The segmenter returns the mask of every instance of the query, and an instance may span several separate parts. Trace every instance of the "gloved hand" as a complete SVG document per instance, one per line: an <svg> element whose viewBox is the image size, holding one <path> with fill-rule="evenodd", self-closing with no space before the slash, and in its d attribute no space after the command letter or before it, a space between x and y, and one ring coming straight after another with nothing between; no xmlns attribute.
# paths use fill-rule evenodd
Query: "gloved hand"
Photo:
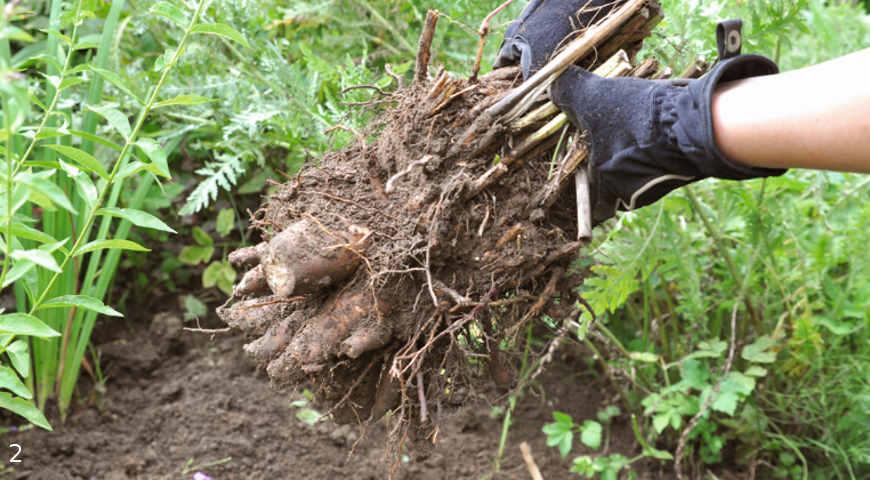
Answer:
<svg viewBox="0 0 870 480"><path fill-rule="evenodd" d="M736 163L725 157L716 144L712 120L712 95L717 86L728 81L778 73L778 68L772 60L756 55L740 55L720 62L709 72L698 80L672 80L656 81L631 78L602 78L574 66L558 78L551 88L551 98L568 116L574 125L587 132L590 151L590 185L592 197L593 223L598 224L613 216L617 210L631 210L650 204L674 189L704 178L711 177L736 180L779 175L786 170L750 167Z"/></svg>
<svg viewBox="0 0 870 480"><path fill-rule="evenodd" d="M507 28L504 40L493 66L497 68L520 63L525 80L547 63L554 51L571 37L571 33L586 27L591 23L603 18L613 9L621 5L626 0L532 0L523 11L520 17Z"/></svg>

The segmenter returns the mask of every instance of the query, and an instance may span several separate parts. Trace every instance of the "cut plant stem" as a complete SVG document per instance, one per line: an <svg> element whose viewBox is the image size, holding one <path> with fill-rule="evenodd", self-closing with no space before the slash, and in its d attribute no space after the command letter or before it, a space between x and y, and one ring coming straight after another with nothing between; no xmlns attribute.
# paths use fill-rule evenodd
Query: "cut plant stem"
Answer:
<svg viewBox="0 0 870 480"><path fill-rule="evenodd" d="M569 67L591 53L617 31L646 5L659 9L654 0L629 0L600 23L589 28L582 35L568 43L566 47L539 71L484 110L465 130L451 148L447 156L455 156L467 151L480 136L480 132L493 131L493 125L510 122L526 112L543 94L556 78ZM477 145L476 150L481 150L481 146Z"/></svg>
<svg viewBox="0 0 870 480"><path fill-rule="evenodd" d="M511 123L511 129L514 131L521 131L549 118L559 113L558 106L549 101L524 116L516 120Z"/></svg>
<svg viewBox="0 0 870 480"><path fill-rule="evenodd" d="M657 24L661 21L662 15L661 8L651 2L649 4L640 9L636 15L624 25L598 49L598 53L605 58L620 49L630 49L633 55L638 49L641 41L648 36Z"/></svg>
<svg viewBox="0 0 870 480"><path fill-rule="evenodd" d="M424 28L419 41L417 52L415 72L415 80L418 84L424 82L428 76L428 70L431 54L431 47L439 16L438 10L428 10Z"/></svg>
<svg viewBox="0 0 870 480"><path fill-rule="evenodd" d="M621 50L592 72L599 76L608 78L624 76L630 73L633 69L626 52L622 50ZM522 117L512 122L511 128L517 130L521 130L546 119L551 115L559 112L558 106L549 101ZM511 117L514 113L513 111L507 115ZM525 100L521 103L527 103L529 100ZM532 92L531 97L536 92Z"/></svg>
<svg viewBox="0 0 870 480"><path fill-rule="evenodd" d="M592 52L594 48L608 38L637 13L650 0L629 0L600 23L589 28L583 35L572 41L553 59L540 70L518 87L510 92L498 102L485 112L492 118L496 118L507 111L536 88L542 85L549 85L563 72L570 66Z"/></svg>
<svg viewBox="0 0 870 480"><path fill-rule="evenodd" d="M592 238L592 227L591 193L587 167L576 169L575 176L576 199L578 230L578 240L588 240Z"/></svg>
<svg viewBox="0 0 870 480"><path fill-rule="evenodd" d="M507 0L497 7L485 17L478 31L479 38L477 51L475 60L470 78L471 81L476 81L480 70L485 44L486 46L486 38L490 30L490 24L493 18L515 1L513 0Z"/></svg>
<svg viewBox="0 0 870 480"><path fill-rule="evenodd" d="M474 197L509 171L510 165L527 154L562 130L568 123L567 114L559 113L537 130L522 140L518 146L500 161L471 183L470 197ZM628 56L624 51L620 51L594 71L601 76L610 77L624 76L634 69L628 61ZM547 102L538 109L519 119L514 125L534 124L546 118L543 114L549 112L558 112L558 108L551 102ZM578 166L585 158L587 150L583 149L582 158L575 159ZM478 148L483 149L490 141L485 139ZM494 133L491 141L496 141ZM496 132L497 128L491 131Z"/></svg>
<svg viewBox="0 0 870 480"><path fill-rule="evenodd" d="M679 78L684 78L691 79L698 78L704 74L709 68L709 64L704 56L700 56L679 75Z"/></svg>

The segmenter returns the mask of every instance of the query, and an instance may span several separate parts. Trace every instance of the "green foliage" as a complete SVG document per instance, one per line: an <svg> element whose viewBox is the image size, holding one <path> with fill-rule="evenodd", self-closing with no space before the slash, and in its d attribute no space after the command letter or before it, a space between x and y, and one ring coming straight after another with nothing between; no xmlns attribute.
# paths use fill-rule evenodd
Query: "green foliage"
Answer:
<svg viewBox="0 0 870 480"><path fill-rule="evenodd" d="M0 387L13 393L0 392L0 407L21 415L42 428L50 428L40 410L50 397L56 399L62 416L66 414L96 315L121 316L118 311L102 303L122 251L148 252L147 248L126 238L132 225L161 232L175 231L151 213L140 210L144 195L136 194L126 207L118 207L122 189L128 184L147 187L159 177L169 177L165 151L146 122L153 109L202 103L195 99L177 97L167 102L159 99L170 75L197 33L236 39L239 34L226 25L199 22L207 2L199 2L194 13L165 2L155 13L186 16L176 42L166 47L163 60L148 83L133 81L137 77L108 68L108 58L125 2L114 2L108 9L93 1L64 2L56 0L48 3L47 33L42 39L38 20L16 2L7 5L0 19L0 65L2 112L3 175L0 179L0 223L3 259L0 282L4 287L13 283L19 312L0 315L0 353L11 368L0 364ZM221 285L230 277L225 268L218 274ZM104 89L116 95L113 102L103 97Z"/></svg>
<svg viewBox="0 0 870 480"><path fill-rule="evenodd" d="M265 178L281 179L280 173L295 174L305 162L355 139L354 130L361 131L372 114L371 110L348 107L348 102L366 101L371 93L363 91L342 92L347 87L366 83L387 89L394 81L383 69L388 63L397 74L408 78L419 32L429 7L443 12L435 47L436 60L455 71L470 72L477 41L477 24L493 7L492 2L445 1L413 2L309 0L289 3L272 0L257 3L215 0L205 16L238 32L238 36L216 34L211 41L190 46L178 73L167 83L166 92L179 98L196 99L183 114L157 112L161 129L171 136L184 136L187 153L203 163L196 171L196 187L187 193L182 215L200 212L212 205L222 192L229 192L250 180L261 186ZM132 70L147 72L160 64L166 42L174 40L179 33L172 26L184 19L161 2L144 1L130 17L130 34L121 40L120 60ZM500 31L522 8L518 3L499 17L485 54L493 58ZM259 188L250 188L247 193L259 193ZM150 15L149 11L161 12L162 16Z"/></svg>
<svg viewBox="0 0 870 480"><path fill-rule="evenodd" d="M738 2L718 0L704 0L689 2L674 0L661 0L666 16L652 38L645 43L645 52L666 61L680 72L700 54L710 60L715 59L716 50L714 30L716 21L732 18L744 19L744 52L764 53L778 61L784 71L819 62L864 48L870 43L870 30L867 18L852 2L828 2L821 0L770 0L750 2Z"/></svg>
<svg viewBox="0 0 870 480"><path fill-rule="evenodd" d="M217 287L227 295L232 295L233 289L236 279L237 274L229 262L224 261L220 262L213 262L203 271L202 280L203 287L208 288Z"/></svg>
<svg viewBox="0 0 870 480"><path fill-rule="evenodd" d="M209 262L212 258L214 254L214 240L201 227L194 227L192 231L193 238L196 244L184 247L179 254L179 260L188 265L196 265L202 263Z"/></svg>
<svg viewBox="0 0 870 480"><path fill-rule="evenodd" d="M183 300L184 310L184 317L186 321L193 320L204 317L208 314L208 307L200 300L192 295L186 295Z"/></svg>
<svg viewBox="0 0 870 480"><path fill-rule="evenodd" d="M708 464L721 463L727 445L739 464L762 460L775 478L855 478L870 465L870 440L855 433L870 424L867 407L870 311L870 262L863 250L868 241L868 181L860 175L794 171L781 178L743 182L708 181L674 193L654 206L624 215L596 239L591 275L578 290L601 316L596 326L622 355L609 358L606 363L635 379L624 398L627 408L644 413L638 422L649 427L640 441L675 447L681 436L687 435L687 453ZM746 21L744 50L775 56L786 70L821 61L862 48L870 43L870 20L849 2L796 1L744 2L664 2L667 19L646 46L645 53L668 59L677 72L698 55L713 56L715 19L741 17ZM575 471L602 473L604 466L593 467L592 458L577 462ZM685 430L694 417L699 419L691 432Z"/></svg>
<svg viewBox="0 0 870 480"><path fill-rule="evenodd" d="M621 413L618 407L611 405L599 411L596 416L599 421L585 420L580 424L576 424L571 416L562 412L553 412L554 422L545 425L542 430L547 436L546 442L547 446L558 448L560 454L564 459L572 450L574 434L579 435L582 445L589 450L595 451L601 449L605 433L612 419ZM633 463L645 458L664 460L673 459L668 453L651 448L640 435L637 425L635 420L635 433L639 442L643 447L642 453L631 459L619 454L581 455L573 459L570 470L584 478L599 478L605 480L615 480L619 478L619 474Z"/></svg>
<svg viewBox="0 0 870 480"><path fill-rule="evenodd" d="M545 425L542 430L547 436L547 446L553 447L557 447L562 457L565 457L572 450L574 430L575 426L571 417L565 413L554 411L553 416L555 422Z"/></svg>
<svg viewBox="0 0 870 480"><path fill-rule="evenodd" d="M295 416L300 421L309 426L317 424L320 420L324 418L325 415L311 407L311 403L315 396L307 389L302 392L302 398L295 400L290 403L290 406L296 410Z"/></svg>

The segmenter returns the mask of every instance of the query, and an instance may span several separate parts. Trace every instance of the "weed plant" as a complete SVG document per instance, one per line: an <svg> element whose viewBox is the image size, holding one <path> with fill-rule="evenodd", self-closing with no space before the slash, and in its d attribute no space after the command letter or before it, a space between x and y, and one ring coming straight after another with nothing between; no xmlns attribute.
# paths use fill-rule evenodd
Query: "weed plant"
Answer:
<svg viewBox="0 0 870 480"><path fill-rule="evenodd" d="M0 2L0 97L2 104L3 173L0 185L3 259L0 286L14 288L17 311L0 315L0 350L3 354L0 376L0 405L41 427L50 428L42 411L50 398L56 401L61 417L67 413L97 315L122 316L119 312L103 303L123 251L148 251L144 246L127 239L132 226L173 233L169 225L140 208L151 184L170 177L166 140L148 131L150 113L203 103L209 99L188 95L167 96L163 88L195 36L213 35L246 45L240 34L225 24L201 22L208 1L192 4L156 2L149 13L164 19L180 32L177 42L167 45L155 67L155 79L142 83L109 66L126 2L117 0L109 5L94 0L54 1L47 3ZM133 187L136 192L127 203L120 203L122 189ZM107 100L104 90L114 91L114 101Z"/></svg>

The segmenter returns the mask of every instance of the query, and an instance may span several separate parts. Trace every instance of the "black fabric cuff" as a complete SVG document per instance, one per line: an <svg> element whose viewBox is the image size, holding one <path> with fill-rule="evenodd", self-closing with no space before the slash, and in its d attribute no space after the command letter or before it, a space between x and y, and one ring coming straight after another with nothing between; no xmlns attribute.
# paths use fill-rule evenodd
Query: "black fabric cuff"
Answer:
<svg viewBox="0 0 870 480"><path fill-rule="evenodd" d="M701 99L700 105L704 105L704 122L709 142L705 143L712 149L708 154L722 162L723 167L721 172L715 172L714 176L721 178L739 180L762 177L778 176L784 174L788 169L776 169L748 166L727 158L721 151L716 143L712 113L713 95L717 87L723 83L748 78L775 74L779 73L779 67L770 59L759 55L747 54L720 61L715 67L691 87L700 88L700 91L692 92L693 96Z"/></svg>

